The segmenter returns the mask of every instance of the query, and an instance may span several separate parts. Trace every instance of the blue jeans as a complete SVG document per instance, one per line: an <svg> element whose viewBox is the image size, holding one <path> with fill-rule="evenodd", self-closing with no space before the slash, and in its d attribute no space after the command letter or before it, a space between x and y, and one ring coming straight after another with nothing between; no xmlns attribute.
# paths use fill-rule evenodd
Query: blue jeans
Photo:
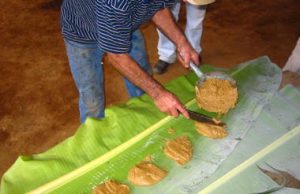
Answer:
<svg viewBox="0 0 300 194"><path fill-rule="evenodd" d="M105 98L104 97L103 74L103 70L101 61L104 53L97 45L97 43L89 44L85 44L74 42L69 40L65 40L65 42L69 63L74 81L79 92L79 101L80 119L83 124L87 117L97 118L99 119L104 117ZM143 69L151 75L151 68L148 62L144 42L143 36L139 30L132 33L132 46L129 54L141 67ZM132 97L136 97L142 95L144 91L131 83L129 80L125 79L125 83L129 94Z"/></svg>

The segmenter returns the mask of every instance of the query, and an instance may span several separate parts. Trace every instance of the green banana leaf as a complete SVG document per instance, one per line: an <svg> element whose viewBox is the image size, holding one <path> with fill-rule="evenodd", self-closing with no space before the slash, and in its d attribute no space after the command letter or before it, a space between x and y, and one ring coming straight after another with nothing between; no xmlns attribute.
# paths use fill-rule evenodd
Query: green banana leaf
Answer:
<svg viewBox="0 0 300 194"><path fill-rule="evenodd" d="M300 158L299 140L300 132L300 91L289 85L274 94L269 103L265 105L257 118L253 123L251 129L228 158L222 164L208 179L204 180L199 189L200 193L258 193L280 187L276 183L258 169L256 165L264 167L268 164L283 171L288 171L297 176L299 180L300 174L299 162ZM275 193L299 193L299 189L283 188Z"/></svg>
<svg viewBox="0 0 300 194"><path fill-rule="evenodd" d="M46 152L30 156L20 156L2 178L0 188L0 194L14 194L30 192L35 193L91 193L94 186L108 179L113 179L129 185L133 193L192 193L198 190L205 179L213 174L222 163L231 153L239 142L238 138L243 138L251 127L263 108L270 100L278 88L281 80L281 70L266 57L262 57L243 63L232 69L217 69L211 66L205 66L201 68L205 72L217 70L225 71L231 74L237 82L239 93L239 100L236 108L221 119L227 123L229 133L228 137L222 140L211 140L200 135L195 131L193 121L180 117L176 119L159 112L147 95L132 99L123 105L113 106L105 110L106 118L101 120L88 119L85 123L80 126L76 134ZM127 173L129 169L148 155L152 156L154 163L169 172L168 176L161 182L151 187L136 187L127 182ZM184 167L178 166L164 156L162 149L165 141L181 135L187 135L193 144L193 159ZM213 116L215 115L201 110L196 106L194 88L197 78L193 73L180 77L168 83L166 88L176 94L179 98L189 108ZM175 134L168 134L169 127L175 129Z"/></svg>

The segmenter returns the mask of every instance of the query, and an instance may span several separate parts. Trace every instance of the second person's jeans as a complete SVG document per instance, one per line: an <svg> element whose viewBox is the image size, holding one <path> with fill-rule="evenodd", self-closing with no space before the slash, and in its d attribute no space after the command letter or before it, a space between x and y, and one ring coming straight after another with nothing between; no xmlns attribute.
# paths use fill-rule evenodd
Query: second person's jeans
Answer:
<svg viewBox="0 0 300 194"><path fill-rule="evenodd" d="M68 40L65 39L65 43L70 67L74 81L79 92L79 101L80 119L83 124L87 117L100 118L104 117L105 100L104 95L103 76L102 59L103 55L103 51L96 44L84 44ZM143 37L139 29L132 34L132 46L129 55L147 72L151 75L151 69L148 63ZM141 95L145 92L133 84L129 80L125 79L125 83L129 94L132 97L136 97Z"/></svg>

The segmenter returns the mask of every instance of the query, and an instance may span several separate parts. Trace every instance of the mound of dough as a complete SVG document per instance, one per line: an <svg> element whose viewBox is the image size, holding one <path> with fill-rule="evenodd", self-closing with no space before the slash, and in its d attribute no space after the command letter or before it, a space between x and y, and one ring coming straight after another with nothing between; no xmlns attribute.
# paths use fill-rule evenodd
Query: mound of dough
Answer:
<svg viewBox="0 0 300 194"><path fill-rule="evenodd" d="M226 137L228 134L228 133L224 128L224 127L211 124L198 122L195 122L195 125L197 132L204 136L215 139L218 139Z"/></svg>
<svg viewBox="0 0 300 194"><path fill-rule="evenodd" d="M139 186L149 186L154 184L158 182L164 178L167 174L167 172L159 168L152 163L147 161L143 161L132 168L129 172L128 176L128 180L133 184Z"/></svg>
<svg viewBox="0 0 300 194"><path fill-rule="evenodd" d="M164 152L166 156L175 161L179 164L182 165L186 164L192 157L192 145L187 136L180 136L173 140L168 141L165 143Z"/></svg>
<svg viewBox="0 0 300 194"><path fill-rule="evenodd" d="M95 194L129 194L130 192L130 190L128 186L123 184L121 184L117 182L112 180L109 180L95 187L92 193Z"/></svg>
<svg viewBox="0 0 300 194"><path fill-rule="evenodd" d="M209 78L202 84L200 86L196 86L195 91L196 89L196 100L199 107L204 109L205 110L210 112L214 112L224 114L228 112L231 108L234 108L238 98L238 93L237 88L230 83L230 82L231 81L214 78Z"/></svg>

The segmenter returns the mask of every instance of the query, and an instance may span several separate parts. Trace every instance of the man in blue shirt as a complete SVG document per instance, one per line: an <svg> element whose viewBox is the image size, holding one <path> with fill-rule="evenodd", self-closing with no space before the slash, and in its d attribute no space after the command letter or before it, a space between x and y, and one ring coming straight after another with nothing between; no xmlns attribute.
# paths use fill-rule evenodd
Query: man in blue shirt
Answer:
<svg viewBox="0 0 300 194"><path fill-rule="evenodd" d="M189 117L184 107L177 98L177 97L167 90L151 76L151 69L148 63L143 38L138 28L142 24L150 20L164 33L173 41L177 48L179 59L185 68L188 68L188 64L190 60L197 64L199 63L199 59L198 55L188 42L186 38L175 22L169 9L175 2L175 0L64 0L61 10L61 25L72 74L80 95L79 103L81 122L84 122L87 117L100 118L104 117L104 101L103 78L102 65L101 61L104 54L107 55L111 63L126 79L126 86L131 97L139 96L146 92L154 101L159 110L175 117L182 113L187 118Z"/></svg>

